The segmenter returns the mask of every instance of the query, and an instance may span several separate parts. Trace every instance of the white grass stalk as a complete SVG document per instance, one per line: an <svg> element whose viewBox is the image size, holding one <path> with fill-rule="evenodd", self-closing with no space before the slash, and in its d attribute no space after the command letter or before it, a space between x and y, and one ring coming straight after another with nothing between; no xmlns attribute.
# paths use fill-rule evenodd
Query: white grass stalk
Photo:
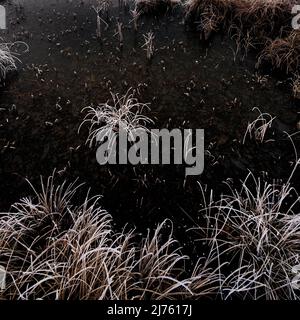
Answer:
<svg viewBox="0 0 300 320"><path fill-rule="evenodd" d="M247 129L244 135L243 141L242 143L244 144L248 135L251 139L254 138L257 142L261 143L266 142L265 140L265 136L268 129L271 128L273 122L276 117L272 117L269 113L262 113L259 108L256 107L251 110L253 111L255 110L259 112L259 116L252 122L248 124Z"/></svg>
<svg viewBox="0 0 300 320"><path fill-rule="evenodd" d="M130 11L133 19L130 21L133 22L134 26L134 30L137 31L138 31L138 20L141 14L141 12L137 9L136 5L134 9Z"/></svg>
<svg viewBox="0 0 300 320"><path fill-rule="evenodd" d="M96 37L99 39L103 38L102 37L102 33L101 22L103 22L106 26L107 29L108 25L100 16L103 9L101 6L96 6L98 7L93 7L93 8L96 13L96 19L97 17L96 24Z"/></svg>
<svg viewBox="0 0 300 320"><path fill-rule="evenodd" d="M118 35L119 39L120 48L121 47L122 47L124 42L123 27L123 23L122 23L118 21L117 24L117 33L114 35Z"/></svg>
<svg viewBox="0 0 300 320"><path fill-rule="evenodd" d="M300 99L300 76L298 75L297 74L292 82L292 85L293 95L295 99Z"/></svg>
<svg viewBox="0 0 300 320"><path fill-rule="evenodd" d="M147 53L147 59L150 60L151 60L154 54L154 40L155 36L154 36L153 32L149 32L143 35L144 39L144 44L142 47L143 49L144 47Z"/></svg>

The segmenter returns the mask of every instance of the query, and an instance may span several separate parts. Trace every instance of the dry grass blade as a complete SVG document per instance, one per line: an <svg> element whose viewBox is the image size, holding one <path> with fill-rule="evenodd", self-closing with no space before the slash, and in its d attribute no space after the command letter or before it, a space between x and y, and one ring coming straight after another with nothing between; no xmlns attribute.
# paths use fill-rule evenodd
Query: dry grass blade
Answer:
<svg viewBox="0 0 300 320"><path fill-rule="evenodd" d="M151 60L154 54L154 40L155 36L154 36L153 32L149 32L143 35L144 39L144 43L142 47L145 48L145 49L147 53L147 59L150 60Z"/></svg>

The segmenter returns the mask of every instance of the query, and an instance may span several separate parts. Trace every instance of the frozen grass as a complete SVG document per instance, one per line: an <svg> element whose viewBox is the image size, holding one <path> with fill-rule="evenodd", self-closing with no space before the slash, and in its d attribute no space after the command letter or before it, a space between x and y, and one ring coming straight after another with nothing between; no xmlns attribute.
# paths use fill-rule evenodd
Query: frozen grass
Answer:
<svg viewBox="0 0 300 320"><path fill-rule="evenodd" d="M0 214L0 238L1 264L7 271L7 288L0 292L0 299L154 299L195 298L203 296L208 297L217 293L219 278L218 270L209 269L209 259L203 264L198 263L191 276L185 277L185 269L188 257L181 254L177 242L173 239L171 224L166 220L139 242L133 231L114 232L111 223L111 217L98 203L99 197L91 198L88 193L82 205L74 205L79 186L75 184L66 184L56 185L52 176L45 183L42 179L41 191L34 190L36 198L25 198L14 205L11 212Z"/></svg>
<svg viewBox="0 0 300 320"><path fill-rule="evenodd" d="M243 145L245 142L247 137L249 136L251 140L253 137L257 142L261 143L265 142L265 136L268 129L271 128L273 122L275 118L270 115L270 114L266 113L262 113L259 109L260 108L255 108L251 111L258 111L259 115L255 120L250 123L248 123L247 129L244 136L243 141Z"/></svg>
<svg viewBox="0 0 300 320"><path fill-rule="evenodd" d="M104 4L100 5L102 6L93 7L94 10L96 14L96 37L99 39L103 38L102 37L102 28L101 23L104 23L107 29L108 25L105 21L105 20L101 18L101 14L102 14L105 7L103 7Z"/></svg>
<svg viewBox="0 0 300 320"><path fill-rule="evenodd" d="M138 30L138 19L140 18L141 14L141 12L137 9L136 5L130 12L132 16L132 18L133 18L131 22L133 22L135 32L136 31Z"/></svg>
<svg viewBox="0 0 300 320"><path fill-rule="evenodd" d="M236 298L247 299L300 299L299 293L293 285L295 267L299 266L300 242L300 231L299 196L290 183L300 161L298 161L287 183L268 183L250 173L242 184L241 190L232 189L229 185L230 192L221 196L220 200L214 201L212 194L207 205L199 213L206 218L207 223L196 228L200 241L206 243L208 254L200 260L189 274L189 257L182 255L180 247L173 237L172 223L167 220L160 224L142 240L132 231L124 229L118 233L112 228L112 218L99 204L99 197L84 196L82 204L77 204L80 185L63 183L57 186L52 176L45 181L41 180L41 190L34 189L35 198L25 198L13 205L11 212L0 214L0 239L1 265L7 271L6 288L0 292L0 299L148 299L191 299L220 297L224 299Z"/></svg>
<svg viewBox="0 0 300 320"><path fill-rule="evenodd" d="M146 50L147 55L147 59L150 60L151 60L154 54L155 49L154 46L154 41L155 37L153 33L154 32L149 32L143 35L144 39L144 43L142 47Z"/></svg>
<svg viewBox="0 0 300 320"><path fill-rule="evenodd" d="M108 13L109 9L111 6L111 0L96 0L96 4L95 8L97 8L97 11L100 13Z"/></svg>
<svg viewBox="0 0 300 320"><path fill-rule="evenodd" d="M206 242L219 258L220 269L226 279L221 284L222 299L229 299L238 297L242 299L300 299L299 291L294 288L294 268L299 265L300 243L300 216L299 209L300 199L298 193L292 186L290 181L300 162L298 161L293 170L291 176L286 183L268 183L250 173L243 182L241 190L232 189L228 184L230 192L222 195L220 200L214 202L212 194L208 203L200 213L205 216L208 226L196 228L204 236L200 239Z"/></svg>
<svg viewBox="0 0 300 320"><path fill-rule="evenodd" d="M242 184L241 190L233 189L228 185L230 192L221 196L220 200L213 200L212 192L206 207L199 212L208 222L196 228L199 240L207 245L207 255L201 259L189 273L189 257L182 254L179 245L173 238L172 223L167 220L160 224L142 240L131 230L115 231L112 226L112 218L99 204L99 197L84 196L82 204L78 204L78 192L81 186L75 183L69 185L65 182L56 186L53 176L45 181L41 180L41 191L34 188L35 198L25 198L13 205L11 212L0 214L0 241L1 265L7 271L6 288L0 292L0 299L158 299L191 299L220 297L225 300L230 298L253 299L300 299L299 293L294 285L295 271L299 264L300 244L300 232L299 195L290 183L300 161L297 162L290 177L285 183L268 183L250 173Z"/></svg>
<svg viewBox="0 0 300 320"><path fill-rule="evenodd" d="M101 137L108 137L113 136L112 134L121 130L126 131L129 137L135 129L143 129L148 132L148 130L145 125L153 122L150 118L142 114L143 110L149 108L148 104L138 102L138 101L134 96L134 91L130 88L125 95L121 96L118 94L111 93L112 101L112 105L108 102L101 104L96 107L90 106L83 109L87 113L79 128L80 131L81 125L88 124L89 130L89 135L87 141L90 147Z"/></svg>
<svg viewBox="0 0 300 320"><path fill-rule="evenodd" d="M0 79L5 80L7 76L7 74L11 71L17 70L17 66L16 64L17 62L21 62L18 57L19 54L13 51L13 48L18 45L26 46L24 51L28 51L28 45L22 42L16 42L14 43L0 43Z"/></svg>

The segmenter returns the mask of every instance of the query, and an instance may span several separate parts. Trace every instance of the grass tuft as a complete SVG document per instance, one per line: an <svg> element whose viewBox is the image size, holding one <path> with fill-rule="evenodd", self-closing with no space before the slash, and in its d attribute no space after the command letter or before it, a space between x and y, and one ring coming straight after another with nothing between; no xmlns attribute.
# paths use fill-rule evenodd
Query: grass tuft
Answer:
<svg viewBox="0 0 300 320"><path fill-rule="evenodd" d="M134 91L130 88L125 95L119 96L121 95L111 93L112 101L112 105L109 101L98 106L97 107L91 106L84 108L83 111L87 111L87 113L79 128L80 129L83 125L87 123L89 127L89 135L87 141L90 147L95 143L100 136L105 137L105 136L110 137L115 132L119 130L124 130L130 136L134 130L141 129L148 130L145 125L153 122L150 118L142 114L143 110L149 108L149 104L141 103L134 97Z"/></svg>
<svg viewBox="0 0 300 320"><path fill-rule="evenodd" d="M19 54L15 52L13 52L13 48L17 45L21 45L25 46L25 48L24 52L28 52L28 45L22 42L16 42L14 43L1 43L0 46L0 79L5 80L9 72L17 70L17 66L16 64L17 62L21 62L19 58L18 59Z"/></svg>
<svg viewBox="0 0 300 320"><path fill-rule="evenodd" d="M198 263L191 276L186 275L186 264L189 258L182 254L177 242L173 239L172 228L167 228L170 224L167 220L160 224L141 241L134 232L124 230L119 233L113 230L111 217L98 203L99 197L90 197L88 193L82 205L74 205L79 187L76 183L55 185L53 175L45 181L41 180L41 191L34 190L36 198L25 198L14 205L11 212L0 214L0 233L1 265L7 272L6 287L0 294L0 299L106 299L113 300L126 299L166 299L199 297L204 296L208 297L216 294L219 277L218 273L209 267L209 259L203 264Z"/></svg>
<svg viewBox="0 0 300 320"><path fill-rule="evenodd" d="M241 190L233 189L229 186L230 192L221 196L220 200L214 201L212 196L209 203L201 212L206 218L206 227L198 227L197 230L204 236L200 239L206 242L218 257L218 261L221 272L225 278L221 285L222 300L237 297L244 299L267 299L271 300L284 299L300 299L300 294L293 282L295 278L294 269L299 265L300 245L300 215L299 210L300 198L298 193L292 186L290 181L300 162L298 161L290 177L286 183L268 183L250 173L243 182Z"/></svg>
<svg viewBox="0 0 300 320"><path fill-rule="evenodd" d="M295 72L299 71L300 65L300 30L296 31L292 31L287 37L283 38L278 38L274 40L269 40L266 46L259 56L258 65L262 64L264 62L268 62L272 64L276 68L286 72L286 73Z"/></svg>

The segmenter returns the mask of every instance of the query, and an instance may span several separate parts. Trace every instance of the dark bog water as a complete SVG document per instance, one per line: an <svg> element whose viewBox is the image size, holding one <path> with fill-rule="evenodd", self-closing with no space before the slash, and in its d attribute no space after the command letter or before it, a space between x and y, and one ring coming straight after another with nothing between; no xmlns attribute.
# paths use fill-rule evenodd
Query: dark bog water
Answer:
<svg viewBox="0 0 300 320"><path fill-rule="evenodd" d="M259 175L267 171L269 179L286 178L291 170L290 162L295 160L293 147L282 131L292 133L297 131L299 104L292 99L289 85L286 81L255 70L255 54L251 53L242 61L239 55L234 59L235 44L226 37L215 36L210 43L200 43L198 34L186 30L180 10L150 17L142 17L139 21L139 30L135 34L128 8L120 7L116 4L109 10L107 31L103 29L103 41L96 40L96 13L91 9L92 1L42 0L4 1L8 9L9 25L7 31L0 31L5 41L25 41L30 47L30 52L21 55L18 75L13 75L1 90L0 101L0 210L7 210L12 203L21 197L32 193L24 178L38 184L40 175L49 176L55 169L60 172L58 180L79 178L93 194L103 194L103 204L119 223L129 222L143 228L168 218L187 225L193 220L198 220L197 212L201 204L200 182L220 193L223 189L222 181L231 177L237 186L250 170ZM139 101L152 103L147 115L154 119L156 128L204 128L207 153L204 175L197 177L190 177L184 185L184 168L179 166L98 166L95 156L96 148L91 150L85 144L88 132L84 127L78 135L78 128L84 116L81 112L82 107L103 102L110 98L110 92L124 93L131 87L139 89ZM248 122L254 120L258 114L251 111L254 106L277 117L267 137L276 141L260 145L253 141L241 144ZM152 62L148 63L143 45L143 34L151 30L155 33L155 52ZM117 18L124 23L124 46L120 48L118 38L115 34ZM295 176L296 187L299 179Z"/></svg>

